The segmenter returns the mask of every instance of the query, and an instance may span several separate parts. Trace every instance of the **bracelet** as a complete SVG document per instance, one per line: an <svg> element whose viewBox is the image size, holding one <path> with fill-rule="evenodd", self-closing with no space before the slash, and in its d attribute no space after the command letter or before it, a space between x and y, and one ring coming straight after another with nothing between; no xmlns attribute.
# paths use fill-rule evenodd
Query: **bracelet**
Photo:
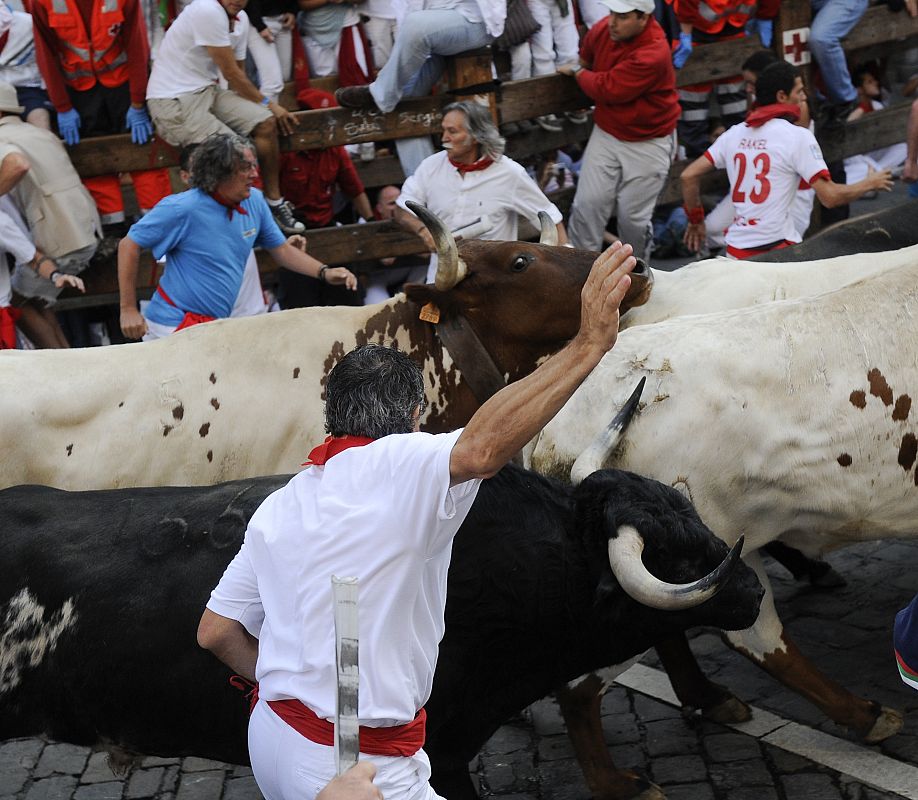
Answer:
<svg viewBox="0 0 918 800"><path fill-rule="evenodd" d="M705 211L703 206L701 205L690 208L684 205L683 208L687 216L688 222L691 224L703 224L705 217Z"/></svg>
<svg viewBox="0 0 918 800"><path fill-rule="evenodd" d="M55 276L64 276L62 275L64 274L57 270L55 270L48 276L48 280L52 282L52 284L55 280Z"/></svg>
<svg viewBox="0 0 918 800"><path fill-rule="evenodd" d="M318 279L323 282L327 283L327 279L325 278L325 274L329 267L328 265L322 265L318 273Z"/></svg>
<svg viewBox="0 0 918 800"><path fill-rule="evenodd" d="M269 97L265 96L263 96L262 101L261 99L260 104L266 107L270 105L271 101Z"/></svg>
<svg viewBox="0 0 918 800"><path fill-rule="evenodd" d="M40 278L40 269L42 264L46 262L54 262L50 257L46 255L42 255L34 265L33 268Z"/></svg>

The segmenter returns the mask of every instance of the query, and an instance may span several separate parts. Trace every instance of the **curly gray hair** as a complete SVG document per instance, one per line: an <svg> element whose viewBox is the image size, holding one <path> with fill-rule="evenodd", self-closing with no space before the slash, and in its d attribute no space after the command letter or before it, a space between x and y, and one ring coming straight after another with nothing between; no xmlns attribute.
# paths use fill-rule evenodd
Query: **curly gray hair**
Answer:
<svg viewBox="0 0 918 800"><path fill-rule="evenodd" d="M218 133L212 135L196 146L190 158L190 176L189 181L192 186L209 193L215 191L217 185L245 166L247 162L246 151L254 155L254 146L250 140L237 134Z"/></svg>
<svg viewBox="0 0 918 800"><path fill-rule="evenodd" d="M493 121L487 108L475 102L467 101L459 101L446 105L443 110L444 116L451 111L458 111L464 114L466 118L466 126L470 134L479 144L481 151L481 155L496 161L503 155L506 143Z"/></svg>

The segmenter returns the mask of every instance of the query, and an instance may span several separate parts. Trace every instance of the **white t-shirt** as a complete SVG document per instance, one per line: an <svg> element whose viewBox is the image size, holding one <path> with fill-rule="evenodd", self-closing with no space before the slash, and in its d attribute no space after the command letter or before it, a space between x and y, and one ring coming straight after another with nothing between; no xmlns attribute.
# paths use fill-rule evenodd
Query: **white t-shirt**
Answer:
<svg viewBox="0 0 918 800"><path fill-rule="evenodd" d="M0 259L0 307L11 305L11 293L10 272L7 266L5 255L9 253L13 254L16 264L22 264L30 261L34 258L36 249L18 209L9 194L0 196Z"/></svg>
<svg viewBox="0 0 918 800"><path fill-rule="evenodd" d="M450 488L449 457L461 431L438 435L419 433L387 436L368 445L348 449L332 457L323 467L309 467L264 501L250 521L243 546L212 593L208 609L239 622L260 639L256 675L262 700L298 698L320 717L333 720L335 712L336 675L331 575L359 577L359 723L376 727L408 723L430 696L439 643L443 635L447 575L453 539L474 500L481 480L473 480Z"/></svg>
<svg viewBox="0 0 918 800"><path fill-rule="evenodd" d="M811 132L784 119L772 119L755 128L743 122L730 128L709 147L705 154L717 168L726 168L736 215L725 236L727 245L744 249L759 247L783 240L801 242L791 211L801 178L809 183L814 177L823 173L828 177L828 170L817 141Z"/></svg>
<svg viewBox="0 0 918 800"><path fill-rule="evenodd" d="M518 215L523 216L539 228L538 211L546 211L556 224L562 220L562 213L544 194L522 166L507 156L503 156L485 169L462 174L449 162L447 151L441 151L425 159L405 182L397 204L408 211L406 202L410 200L423 204L441 219L449 229L464 238L497 241L516 241L518 237ZM436 254L431 257L431 272L436 272Z"/></svg>
<svg viewBox="0 0 918 800"><path fill-rule="evenodd" d="M249 21L244 11L240 11L231 32L229 16L218 0L195 0L179 14L166 33L153 66L148 83L146 97L166 99L198 91L219 81L221 75L206 47L231 47L236 61L245 60Z"/></svg>
<svg viewBox="0 0 918 800"><path fill-rule="evenodd" d="M405 14L420 10L440 10L444 9L455 10L462 14L469 22L484 22L488 33L495 38L502 34L506 18L506 0L392 0L399 26L403 23Z"/></svg>

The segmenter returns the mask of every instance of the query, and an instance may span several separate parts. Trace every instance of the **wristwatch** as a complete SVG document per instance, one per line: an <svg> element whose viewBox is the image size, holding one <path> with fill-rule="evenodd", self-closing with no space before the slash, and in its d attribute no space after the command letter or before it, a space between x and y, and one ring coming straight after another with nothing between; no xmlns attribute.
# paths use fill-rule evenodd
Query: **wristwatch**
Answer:
<svg viewBox="0 0 918 800"><path fill-rule="evenodd" d="M571 69L571 74L574 76L578 73L584 68L583 67L580 63L573 65Z"/></svg>

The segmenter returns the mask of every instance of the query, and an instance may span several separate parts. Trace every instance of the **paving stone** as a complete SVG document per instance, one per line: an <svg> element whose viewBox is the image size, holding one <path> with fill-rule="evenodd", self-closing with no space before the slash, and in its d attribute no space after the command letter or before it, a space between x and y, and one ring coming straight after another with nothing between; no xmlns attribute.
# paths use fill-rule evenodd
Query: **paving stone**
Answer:
<svg viewBox="0 0 918 800"><path fill-rule="evenodd" d="M254 777L250 775L238 778L234 778L227 781L225 789L222 796L223 800L262 800L262 796L255 781Z"/></svg>
<svg viewBox="0 0 918 800"><path fill-rule="evenodd" d="M531 745L531 735L529 731L515 726L504 725L495 732L482 748L484 752L493 753L510 753Z"/></svg>
<svg viewBox="0 0 918 800"><path fill-rule="evenodd" d="M181 774L179 765L167 766L162 783L161 791L175 793L178 788L179 781Z"/></svg>
<svg viewBox="0 0 918 800"><path fill-rule="evenodd" d="M244 777L248 777L253 775L252 769L249 767L241 765L234 766L231 774L233 778Z"/></svg>
<svg viewBox="0 0 918 800"><path fill-rule="evenodd" d="M77 785L77 777L72 775L56 775L35 781L29 788L25 796L25 800L63 800L70 798Z"/></svg>
<svg viewBox="0 0 918 800"><path fill-rule="evenodd" d="M648 723L645 730L644 745L650 757L654 758L663 755L681 755L698 753L700 749L696 733L688 727L683 719L681 717L674 719L659 720Z"/></svg>
<svg viewBox="0 0 918 800"><path fill-rule="evenodd" d="M483 778L490 790L495 793L502 793L515 789L516 777L511 765L506 763L493 763L491 764L486 764L483 771Z"/></svg>
<svg viewBox="0 0 918 800"><path fill-rule="evenodd" d="M219 800L222 793L225 775L221 769L202 772L195 772L182 774L176 794L176 800Z"/></svg>
<svg viewBox="0 0 918 800"><path fill-rule="evenodd" d="M508 794L501 794L501 800L537 800L536 795L525 793L512 793Z"/></svg>
<svg viewBox="0 0 918 800"><path fill-rule="evenodd" d="M667 800L714 800L714 793L710 784L704 783L695 783L697 784L673 785L666 787L666 796Z"/></svg>
<svg viewBox="0 0 918 800"><path fill-rule="evenodd" d="M29 770L24 767L15 766L11 766L0 770L0 781L4 794L9 793L15 794L21 791L29 780L31 776Z"/></svg>
<svg viewBox="0 0 918 800"><path fill-rule="evenodd" d="M166 771L165 767L154 767L147 769L140 769L134 770L129 779L125 793L125 797L129 800L152 797L159 791L163 777Z"/></svg>
<svg viewBox="0 0 918 800"><path fill-rule="evenodd" d="M76 790L73 795L73 800L121 800L123 794L124 784L120 781L111 781L107 782L100 782L81 785Z"/></svg>
<svg viewBox="0 0 918 800"><path fill-rule="evenodd" d="M582 772L575 760L561 760L543 763L538 766L542 800L589 800L591 794L585 783Z"/></svg>
<svg viewBox="0 0 918 800"><path fill-rule="evenodd" d="M707 767L701 757L691 756L674 756L655 758L651 763L651 771L654 782L661 785L676 784L705 781L708 776Z"/></svg>
<svg viewBox="0 0 918 800"><path fill-rule="evenodd" d="M608 714L633 714L630 693L623 687L615 686L604 695L600 705L600 713L603 717Z"/></svg>
<svg viewBox="0 0 918 800"><path fill-rule="evenodd" d="M712 781L718 789L732 792L740 788L749 786L766 787L773 785L772 777L763 763L754 761L709 764L709 774Z"/></svg>
<svg viewBox="0 0 918 800"><path fill-rule="evenodd" d="M625 745L610 747L609 751L614 763L620 768L636 770L646 772L648 761L645 751L638 745Z"/></svg>
<svg viewBox="0 0 918 800"><path fill-rule="evenodd" d="M569 737L566 735L559 735L555 736L546 736L540 737L538 744L538 751L539 759L543 761L550 761L567 758L571 758L575 757L574 749Z"/></svg>
<svg viewBox="0 0 918 800"><path fill-rule="evenodd" d="M46 743L40 739L15 739L0 743L0 770L10 767L23 767L27 769L34 768Z"/></svg>
<svg viewBox="0 0 918 800"><path fill-rule="evenodd" d="M529 708L534 729L538 735L553 735L566 732L564 722L556 702L549 698L533 703Z"/></svg>
<svg viewBox="0 0 918 800"><path fill-rule="evenodd" d="M713 734L705 736L703 740L703 747L708 757L715 762L726 762L761 758L761 750L757 740L753 737L731 733L722 734Z"/></svg>
<svg viewBox="0 0 918 800"><path fill-rule="evenodd" d="M141 766L145 767L177 765L181 763L181 758L169 758L154 756L147 756L142 759Z"/></svg>
<svg viewBox="0 0 918 800"><path fill-rule="evenodd" d="M842 794L828 775L813 773L800 774L783 776L780 779L786 794L790 798L806 798L806 800L840 800Z"/></svg>
<svg viewBox="0 0 918 800"><path fill-rule="evenodd" d="M812 763L806 759L798 755L773 746L765 745L765 750L769 758L779 772L786 774L808 769L812 768Z"/></svg>
<svg viewBox="0 0 918 800"><path fill-rule="evenodd" d="M681 719L681 713L679 709L673 707L638 694L633 694L633 701L634 711L640 719L646 722L658 720Z"/></svg>
<svg viewBox="0 0 918 800"><path fill-rule="evenodd" d="M612 714L601 717L601 724L605 741L611 744L637 743L642 737L637 718L632 713L618 715Z"/></svg>
<svg viewBox="0 0 918 800"><path fill-rule="evenodd" d="M110 767L108 761L108 754L105 752L95 752L90 755L88 763L80 778L80 783L85 784L105 782L123 778L123 775L117 775Z"/></svg>
<svg viewBox="0 0 918 800"><path fill-rule="evenodd" d="M43 750L35 770L35 777L42 778L57 773L79 775L85 768L90 752L88 748L62 743L53 743L46 746Z"/></svg>
<svg viewBox="0 0 918 800"><path fill-rule="evenodd" d="M778 792L771 786L754 786L750 787L740 787L729 792L729 800L779 800ZM788 800L811 800L806 795L800 796L788 795Z"/></svg>
<svg viewBox="0 0 918 800"><path fill-rule="evenodd" d="M184 773L201 771L222 770L230 766L222 762L190 756L183 759L181 763L181 768Z"/></svg>

